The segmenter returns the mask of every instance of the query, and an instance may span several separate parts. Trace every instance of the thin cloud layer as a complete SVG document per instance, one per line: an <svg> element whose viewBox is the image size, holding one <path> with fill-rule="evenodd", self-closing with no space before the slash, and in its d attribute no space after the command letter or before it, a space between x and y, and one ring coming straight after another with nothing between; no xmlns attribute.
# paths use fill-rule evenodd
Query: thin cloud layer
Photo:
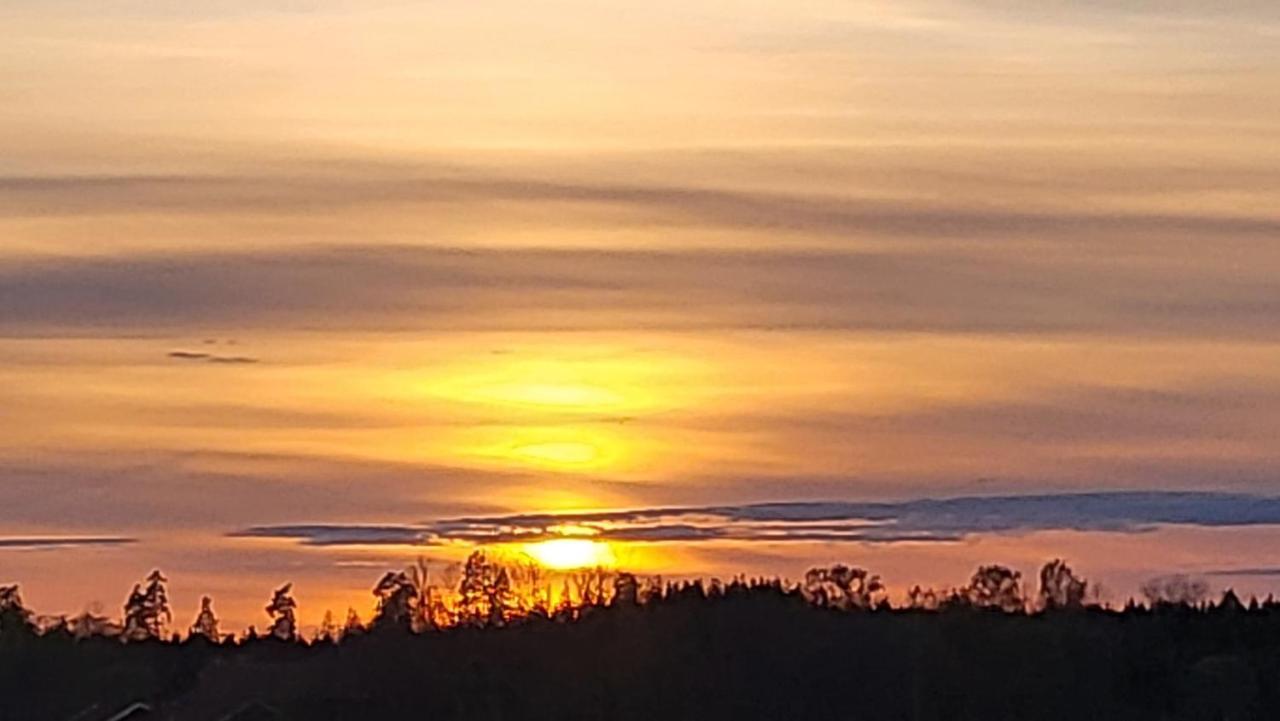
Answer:
<svg viewBox="0 0 1280 721"><path fill-rule="evenodd" d="M184 361L201 361L218 364L253 364L258 363L259 359L246 356L229 356L213 354L204 352L180 351L172 351L167 354L169 358Z"/></svg>
<svg viewBox="0 0 1280 721"><path fill-rule="evenodd" d="M1228 215L1217 213L1043 209L1030 211L998 206L975 208L931 200L865 198L817 193L750 191L698 186L560 181L534 178L474 177L390 177L369 179L244 176L0 176L0 218L148 212L217 213L269 210L276 212L330 211L359 205L526 202L544 204L584 204L626 209L658 226L689 224L725 227L800 231L813 234L946 238L1016 238L1034 234L1055 239L1092 234L1210 234L1229 237L1268 237L1280 230L1280 218L1266 213Z"/></svg>
<svg viewBox="0 0 1280 721"><path fill-rule="evenodd" d="M0 549L35 549L58 548L87 547L106 547L127 545L136 543L137 539L125 537L86 537L82 536L30 537L9 536L0 538Z"/></svg>
<svg viewBox="0 0 1280 721"><path fill-rule="evenodd" d="M537 541L577 533L601 540L636 542L695 542L721 540L744 542L949 542L980 534L1066 530L1088 532L1141 533L1165 525L1224 527L1280 525L1280 498L1228 493L1145 491L924 499L898 502L811 502L638 509L592 513L538 514L456 518L415 525L334 524L259 526L231 533L232 537L290 539L317 546L372 545L434 545L456 542L485 544Z"/></svg>
<svg viewBox="0 0 1280 721"><path fill-rule="evenodd" d="M947 250L779 251L701 250L682 252L633 250L458 250L400 245L202 253L159 252L123 257L0 260L0 333L16 336L81 333L185 331L212 326L258 329L304 328L323 330L516 330L753 329L983 333L1084 333L1275 338L1280 301L1269 266L1153 264L1132 265L1089 253L1068 256Z"/></svg>

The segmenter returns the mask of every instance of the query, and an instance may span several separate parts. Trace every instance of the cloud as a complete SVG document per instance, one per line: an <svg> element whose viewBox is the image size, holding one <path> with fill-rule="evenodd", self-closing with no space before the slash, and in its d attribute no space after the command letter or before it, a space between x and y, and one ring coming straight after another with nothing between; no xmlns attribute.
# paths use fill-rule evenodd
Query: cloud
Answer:
<svg viewBox="0 0 1280 721"><path fill-rule="evenodd" d="M552 249L461 250L410 246L346 246L227 252L157 252L119 257L0 260L0 333L15 336L79 333L187 332L198 327L387 331L470 330L671 330L758 329L1069 334L1092 333L1219 337L1276 338L1280 304L1269 265L1124 264L1088 254L1068 257L952 250L875 249L828 251L706 249L683 251ZM178 350L182 359L199 360L204 352Z"/></svg>
<svg viewBox="0 0 1280 721"><path fill-rule="evenodd" d="M124 537L88 537L68 536L66 537L0 537L0 549L28 549L83 547L105 547L125 545L136 543L136 539Z"/></svg>
<svg viewBox="0 0 1280 721"><path fill-rule="evenodd" d="M367 516L416 518L488 511L492 506L457 500L461 493L492 484L491 488L521 488L543 482L541 478L510 473L421 464L283 454L203 451L136 450L129 453L60 450L56 453L0 460L0 526L57 528L95 537L104 524L146 534L203 528L219 534L231 525L286 522L293 513L322 521ZM183 422L180 414L175 413L173 422ZM432 489L425 498L423 488Z"/></svg>
<svg viewBox="0 0 1280 721"><path fill-rule="evenodd" d="M742 542L794 542L798 541L878 543L955 541L980 534L1067 530L1087 532L1141 533L1163 525L1233 527L1280 524L1280 498L1215 492L1120 491L1110 492L1013 496L981 496L889 502L808 502L689 507L659 507L605 512L464 517L417 524L388 526L344 524L260 526L231 533L233 537L294 539L309 545L432 545L452 542L483 543L529 542L561 536L560 525L588 530L600 540L643 542L728 540Z"/></svg>
<svg viewBox="0 0 1280 721"><path fill-rule="evenodd" d="M218 364L254 364L259 362L259 359L245 356L230 356L216 355L203 352L181 351L173 351L167 354L169 358L180 360L201 361Z"/></svg>
<svg viewBox="0 0 1280 721"><path fill-rule="evenodd" d="M422 528L405 525L340 525L310 524L306 525L287 525L252 528L227 534L234 538L278 538L297 539L314 546L371 545L421 545L429 542L429 533Z"/></svg>
<svg viewBox="0 0 1280 721"><path fill-rule="evenodd" d="M812 193L738 190L688 185L574 181L488 176L475 170L453 175L423 176L403 167L380 176L351 178L301 175L202 176L198 175L0 176L0 217L60 216L147 212L205 213L330 211L363 205L518 202L588 205L627 210L649 226L687 225L798 232L829 236L941 238L1018 238L1030 236L1061 239L1090 234L1211 234L1224 237L1268 238L1280 233L1280 218L1268 215L1046 209L1026 210L995 206L952 205L916 199L851 197Z"/></svg>
<svg viewBox="0 0 1280 721"><path fill-rule="evenodd" d="M1280 567L1251 567L1252 568L1217 569L1201 572L1200 575L1222 577L1280 577Z"/></svg>

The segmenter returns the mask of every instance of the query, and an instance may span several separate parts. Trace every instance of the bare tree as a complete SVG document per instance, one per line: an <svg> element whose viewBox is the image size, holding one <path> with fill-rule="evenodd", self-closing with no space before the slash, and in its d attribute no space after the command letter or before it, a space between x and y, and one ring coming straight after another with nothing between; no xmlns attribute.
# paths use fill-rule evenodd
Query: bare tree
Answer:
<svg viewBox="0 0 1280 721"><path fill-rule="evenodd" d="M1078 609L1083 607L1088 587L1087 581L1076 576L1070 567L1062 559L1055 559L1042 566L1039 575L1040 584L1039 597L1042 608L1049 610Z"/></svg>
<svg viewBox="0 0 1280 721"><path fill-rule="evenodd" d="M437 627L433 611L433 605L437 595L430 582L430 571L428 562L423 556L418 556L413 566L408 569L407 573L410 581L418 593L414 603L414 611L410 626L415 631L421 631Z"/></svg>
<svg viewBox="0 0 1280 721"><path fill-rule="evenodd" d="M282 641L297 641L296 601L291 595L292 583L287 583L281 587L275 590L271 601L265 608L266 613L272 618L272 624L270 630L270 635Z"/></svg>
<svg viewBox="0 0 1280 721"><path fill-rule="evenodd" d="M189 631L189 637L201 636L216 644L220 639L219 622L212 609L212 599L208 596L202 596L200 610Z"/></svg>
<svg viewBox="0 0 1280 721"><path fill-rule="evenodd" d="M612 575L603 567L598 566L594 568L581 570L573 574L572 579L578 595L578 605L582 608L607 605L608 597L606 589L610 587Z"/></svg>
<svg viewBox="0 0 1280 721"><path fill-rule="evenodd" d="M564 578L559 597L556 603L552 616L556 621L563 622L567 622L575 619L576 611L568 578Z"/></svg>
<svg viewBox="0 0 1280 721"><path fill-rule="evenodd" d="M527 600L528 613L542 617L548 617L550 613L550 587L547 583L547 574L545 569L535 561L531 559L522 562L518 561L510 568L511 579L519 597Z"/></svg>

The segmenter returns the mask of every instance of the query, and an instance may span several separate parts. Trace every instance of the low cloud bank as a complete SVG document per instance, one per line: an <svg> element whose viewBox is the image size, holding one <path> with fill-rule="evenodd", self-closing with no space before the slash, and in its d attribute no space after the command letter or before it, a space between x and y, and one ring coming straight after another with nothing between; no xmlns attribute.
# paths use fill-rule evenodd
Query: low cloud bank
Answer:
<svg viewBox="0 0 1280 721"><path fill-rule="evenodd" d="M956 541L977 534L1066 530L1102 532L1141 533L1163 525L1218 527L1280 525L1280 498L1227 493L1154 491L1150 492L1110 492L924 499L895 502L805 502L687 507L657 507L604 512L463 517L404 525L350 524L313 524L258 526L230 533L234 537L293 539L308 545L437 545L451 542L494 543L537 541L570 533L590 534L601 540L641 542L732 540L742 542L789 542L799 541L879 543Z"/></svg>

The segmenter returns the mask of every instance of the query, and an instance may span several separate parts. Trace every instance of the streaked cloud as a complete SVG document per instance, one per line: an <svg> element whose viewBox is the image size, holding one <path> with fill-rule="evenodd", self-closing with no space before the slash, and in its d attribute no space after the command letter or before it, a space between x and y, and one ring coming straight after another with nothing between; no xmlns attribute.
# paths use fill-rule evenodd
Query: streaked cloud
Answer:
<svg viewBox="0 0 1280 721"><path fill-rule="evenodd" d="M436 545L449 542L486 543L526 542L561 537L566 526L600 540L635 542L692 542L711 541L760 542L858 542L862 543L949 542L980 534L1062 531L1141 533L1163 525L1222 527L1280 525L1280 497L1200 492L1120 491L1092 493L977 497L865 503L831 502L774 503L725 506L652 508L588 513L538 514L456 518L417 525L350 525L338 524L259 526L232 533L232 537L295 539L309 545Z"/></svg>
<svg viewBox="0 0 1280 721"><path fill-rule="evenodd" d="M192 361L203 361L212 363L236 365L241 364L251 364L258 363L259 359L247 356L230 356L213 354L204 352L186 351L170 351L166 356L174 360Z"/></svg>
<svg viewBox="0 0 1280 721"><path fill-rule="evenodd" d="M827 193L783 193L710 187L486 176L471 172L451 177L420 177L407 168L387 177L346 178L330 175L217 177L213 176L0 176L0 213L16 216L134 213L144 211L203 213L270 209L278 213L333 210L345 206L422 203L519 201L523 202L589 204L627 209L653 226L689 224L860 236L998 239L1032 234L1059 239L1083 234L1213 234L1235 237L1267 237L1280 231L1280 217L1264 212L1248 215L1097 210L1093 209L1024 210L993 204L980 208L931 200L862 197Z"/></svg>
<svg viewBox="0 0 1280 721"><path fill-rule="evenodd" d="M136 539L124 537L62 536L36 536L32 537L10 536L0 536L0 549L48 549L82 547L106 547L126 545L136 543Z"/></svg>
<svg viewBox="0 0 1280 721"><path fill-rule="evenodd" d="M0 334L183 332L210 326L247 329L400 330L681 330L752 329L1044 334L1069 333L1275 338L1280 305L1270 264L1135 265L1093 253L1039 255L973 250L756 251L727 249L679 251L556 249L463 250L432 247L355 246L273 249L254 252L156 252L125 257L27 258L0 261Z"/></svg>
<svg viewBox="0 0 1280 721"><path fill-rule="evenodd" d="M1247 567L1245 568L1231 568L1213 569L1202 572L1202 575L1208 576L1227 577L1260 577L1265 578L1280 577L1280 567Z"/></svg>

